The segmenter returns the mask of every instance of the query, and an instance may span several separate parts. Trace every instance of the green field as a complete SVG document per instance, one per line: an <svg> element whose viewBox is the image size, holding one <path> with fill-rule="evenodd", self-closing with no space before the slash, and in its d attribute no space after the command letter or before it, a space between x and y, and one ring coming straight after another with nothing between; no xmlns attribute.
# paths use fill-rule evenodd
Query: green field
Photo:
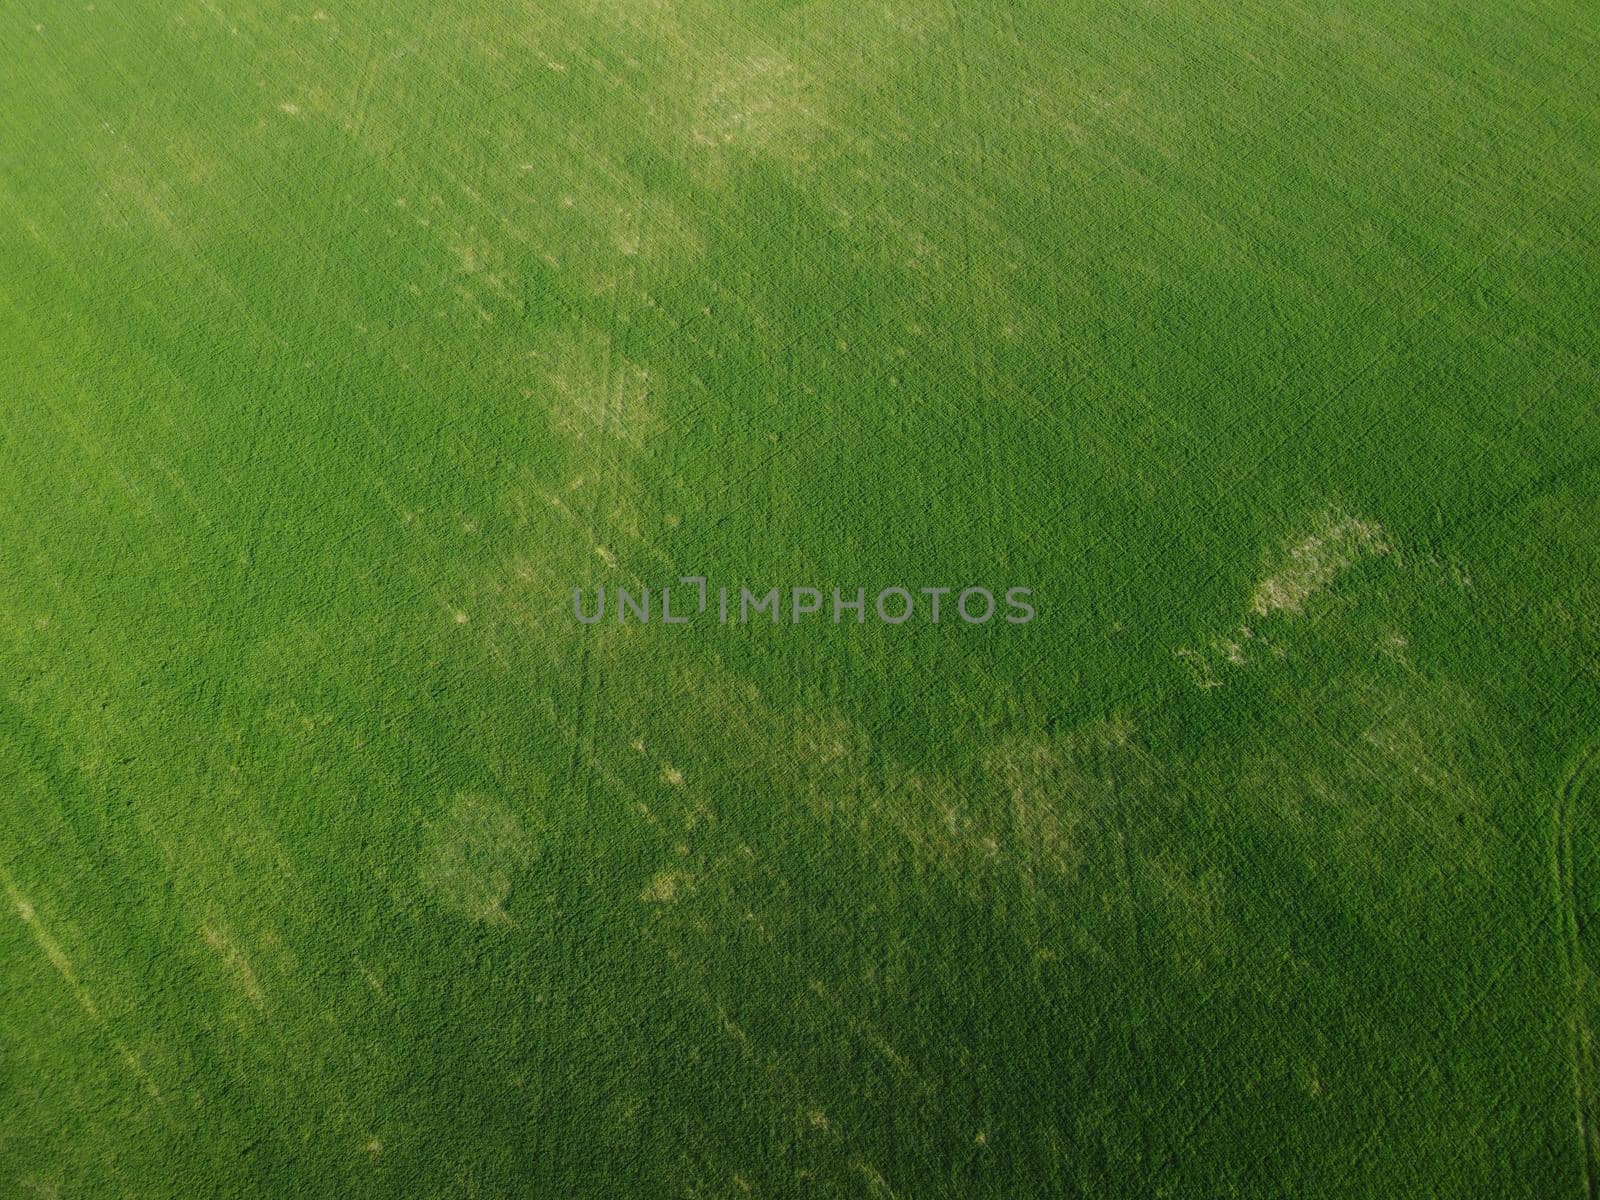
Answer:
<svg viewBox="0 0 1600 1200"><path fill-rule="evenodd" d="M1600 9L1574 0L880 2L209 0L13 0L0 15L0 1197L1433 1197L1591 1200L1600 1193L1600 47ZM572 590L660 589L686 576L758 591L1032 587L1034 621L635 621L576 621Z"/></svg>

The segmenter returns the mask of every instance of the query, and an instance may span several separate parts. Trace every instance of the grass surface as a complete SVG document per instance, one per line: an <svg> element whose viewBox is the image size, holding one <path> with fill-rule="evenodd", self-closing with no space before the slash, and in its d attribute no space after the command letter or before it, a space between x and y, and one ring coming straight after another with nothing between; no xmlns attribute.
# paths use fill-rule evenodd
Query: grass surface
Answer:
<svg viewBox="0 0 1600 1200"><path fill-rule="evenodd" d="M777 3L101 3L11 3L0 15L0 758L0 1194L27 1196L1594 1196L1600 1186L1598 572L1600 19L1582 3ZM570 589L669 584L686 573L734 586L1033 585L1032 625L577 626Z"/></svg>

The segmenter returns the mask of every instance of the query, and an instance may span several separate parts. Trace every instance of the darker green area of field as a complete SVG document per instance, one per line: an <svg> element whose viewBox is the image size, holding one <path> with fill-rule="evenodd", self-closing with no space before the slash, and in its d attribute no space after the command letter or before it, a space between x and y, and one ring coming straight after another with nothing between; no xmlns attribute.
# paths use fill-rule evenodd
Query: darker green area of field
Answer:
<svg viewBox="0 0 1600 1200"><path fill-rule="evenodd" d="M444 4L413 15L363 1L347 8L58 5L0 16L0 983L0 1194L63 1196L1582 1196L1600 1181L1600 1066L1596 1062L1597 465L1596 18L1580 5L1289 5ZM578 627L571 588L660 588L688 574L732 587L1031 586L1035 623Z"/></svg>

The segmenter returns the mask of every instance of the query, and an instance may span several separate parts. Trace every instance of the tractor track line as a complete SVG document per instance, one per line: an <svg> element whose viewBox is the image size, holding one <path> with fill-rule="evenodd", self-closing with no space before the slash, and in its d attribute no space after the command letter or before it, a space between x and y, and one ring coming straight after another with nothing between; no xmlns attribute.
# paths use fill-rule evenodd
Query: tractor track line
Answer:
<svg viewBox="0 0 1600 1200"><path fill-rule="evenodd" d="M1572 991L1569 1021L1572 1040L1571 1058L1573 1075L1575 1120L1580 1142L1587 1200L1600 1200L1600 1080L1596 1080L1592 1030L1585 1009L1590 972L1583 953L1573 857L1574 826L1581 797L1600 767L1600 737L1586 744L1561 784L1555 812L1555 827L1552 842L1552 882L1565 959Z"/></svg>

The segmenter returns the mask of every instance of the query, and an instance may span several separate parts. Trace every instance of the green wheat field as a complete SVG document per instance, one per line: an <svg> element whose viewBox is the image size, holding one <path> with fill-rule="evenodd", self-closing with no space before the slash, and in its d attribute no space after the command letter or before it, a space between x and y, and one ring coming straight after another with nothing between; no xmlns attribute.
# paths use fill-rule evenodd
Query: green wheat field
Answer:
<svg viewBox="0 0 1600 1200"><path fill-rule="evenodd" d="M1577 0L723 0L93 0L10 0L0 22L0 1197L790 1197L1595 1198L1600 1188L1600 9ZM828 603L814 618L578 621L573 599L661 590L693 610L690 576L729 589L816 588ZM961 620L958 593L1030 588L1033 621ZM879 620L872 596L949 586L941 619ZM867 619L830 617L832 589L867 595Z"/></svg>

